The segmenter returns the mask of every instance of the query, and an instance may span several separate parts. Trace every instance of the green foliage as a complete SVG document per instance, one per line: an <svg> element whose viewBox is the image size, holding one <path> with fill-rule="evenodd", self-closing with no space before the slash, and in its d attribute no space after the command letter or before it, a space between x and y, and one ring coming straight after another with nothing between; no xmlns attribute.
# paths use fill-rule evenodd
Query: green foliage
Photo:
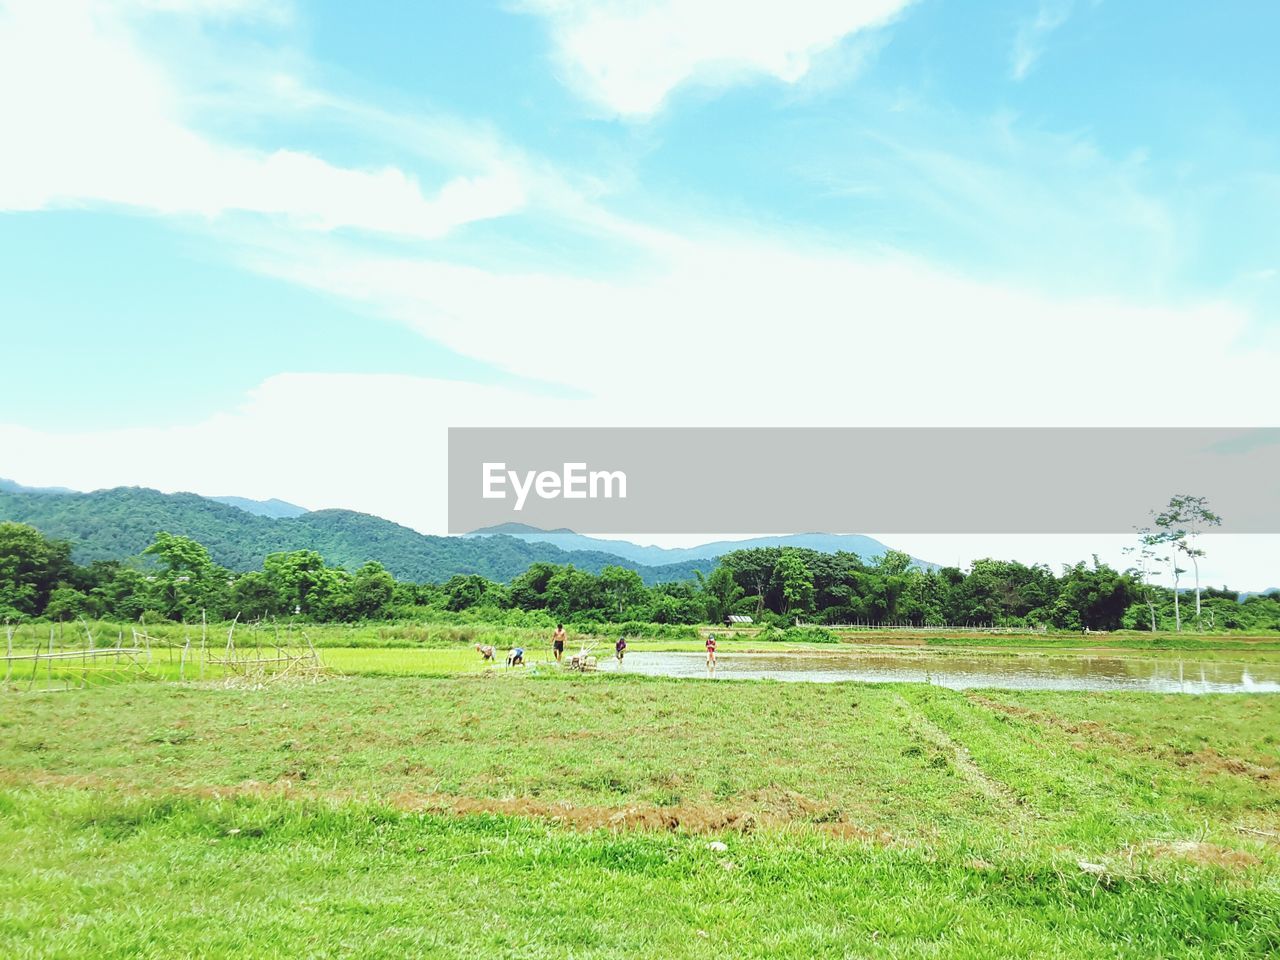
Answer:
<svg viewBox="0 0 1280 960"><path fill-rule="evenodd" d="M840 642L836 634L828 630L812 627L792 627L783 631L780 639L786 642L812 644L834 644Z"/></svg>
<svg viewBox="0 0 1280 960"><path fill-rule="evenodd" d="M236 572L216 562L213 551L188 536L161 530L133 560L141 569L115 560L72 563L70 546L23 524L0 523L0 619L16 622L35 617L68 620L79 616L188 622L300 617L313 622L456 617L498 624L574 624L630 622L677 626L720 621L729 613L751 613L759 626L786 629L799 620L828 625L869 622L943 626L971 624L1101 630L1165 628L1177 623L1174 592L1147 584L1139 572L1120 572L1097 560L1067 567L1057 576L1046 566L988 559L976 560L967 572L955 568L921 569L904 554L892 550L868 564L852 553L825 554L801 548L755 548L726 553L710 575L649 586L638 571L616 564L604 564L598 572L543 560L532 562L507 585L475 572L456 574L439 583L402 581L378 561L366 560L352 571L330 564L318 549L272 551L257 570ZM1201 627L1206 630L1280 630L1280 596L1252 596L1243 602L1229 590L1203 591Z"/></svg>
<svg viewBox="0 0 1280 960"><path fill-rule="evenodd" d="M717 623L722 621L729 615L736 612L736 605L744 597L745 593L735 580L733 572L728 566L721 564L708 576L704 576L700 571L696 575L706 603L706 622Z"/></svg>
<svg viewBox="0 0 1280 960"><path fill-rule="evenodd" d="M798 550L785 547L780 554L774 573L783 602L782 613L805 613L811 608L814 598L813 575Z"/></svg>
<svg viewBox="0 0 1280 960"><path fill-rule="evenodd" d="M791 626L785 627L769 624L755 636L754 641L767 643L782 642L804 644L835 644L841 641L834 631L816 627L799 627Z"/></svg>
<svg viewBox="0 0 1280 960"><path fill-rule="evenodd" d="M69 540L78 563L100 560L130 561L151 548L157 530L203 544L213 563L237 573L260 569L266 555L309 550L320 554L328 565L354 570L370 560L380 562L395 578L417 582L441 582L458 573L474 573L499 582L510 581L541 560L598 573L611 564L636 569L648 583L691 578L695 569L710 570L712 562L690 562L663 567L644 567L600 551L565 551L552 545L503 536L449 537L428 536L375 516L343 510L322 510L287 518L264 517L190 493L166 494L143 488L119 488L89 493L30 494L0 490L0 519L29 524L51 538ZM35 605L42 607L48 591L36 597Z"/></svg>
<svg viewBox="0 0 1280 960"><path fill-rule="evenodd" d="M68 542L47 539L32 527L17 523L3 522L0 526L0 613L7 613L15 619L36 615L43 611L55 587L69 573L71 548Z"/></svg>
<svg viewBox="0 0 1280 960"><path fill-rule="evenodd" d="M98 612L88 595L72 587L60 586L52 591L48 602L43 612L44 617L51 620L64 621L72 620L84 616L96 616Z"/></svg>

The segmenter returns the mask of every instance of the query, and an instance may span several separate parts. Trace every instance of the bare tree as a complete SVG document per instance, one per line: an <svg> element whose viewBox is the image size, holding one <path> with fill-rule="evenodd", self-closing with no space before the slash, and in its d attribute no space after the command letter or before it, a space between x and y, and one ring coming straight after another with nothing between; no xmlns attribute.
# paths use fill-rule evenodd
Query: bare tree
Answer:
<svg viewBox="0 0 1280 960"><path fill-rule="evenodd" d="M1160 541L1171 544L1176 552L1190 558L1193 565L1195 586L1195 616L1197 628L1202 629L1201 592L1198 562L1206 553L1199 545L1199 538L1206 529L1222 525L1221 517L1210 509L1206 497L1183 494L1173 496L1164 511L1155 515L1155 524L1161 530ZM1175 609L1177 602L1177 567L1175 559Z"/></svg>
<svg viewBox="0 0 1280 960"><path fill-rule="evenodd" d="M1150 629L1154 633L1157 628L1157 623L1153 587L1150 580L1156 566L1168 561L1168 557L1161 554L1157 548L1162 542L1158 534L1149 527L1144 527L1136 530L1139 541L1136 546L1126 547L1123 552L1137 556L1138 564L1134 569L1142 587L1143 596L1149 612Z"/></svg>

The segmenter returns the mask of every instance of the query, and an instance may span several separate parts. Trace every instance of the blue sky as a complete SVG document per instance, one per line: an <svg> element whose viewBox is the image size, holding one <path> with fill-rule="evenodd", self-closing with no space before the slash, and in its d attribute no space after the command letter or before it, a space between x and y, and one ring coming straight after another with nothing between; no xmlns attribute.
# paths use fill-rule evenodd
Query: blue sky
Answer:
<svg viewBox="0 0 1280 960"><path fill-rule="evenodd" d="M1280 60L1280 6L1067 0L814 0L744 5L723 0L442 2L239 0L0 0L0 323L8 357L0 439L17 463L0 474L79 487L125 482L361 507L428 529L438 525L440 436L461 418L477 423L1272 424L1280 326ZM406 480L344 467L313 477L314 446L346 428L388 450L413 439ZM123 452L134 445L205 450L220 443L277 454L269 471L147 464ZM327 426L291 429L282 447L281 424L304 423L323 407Z"/></svg>

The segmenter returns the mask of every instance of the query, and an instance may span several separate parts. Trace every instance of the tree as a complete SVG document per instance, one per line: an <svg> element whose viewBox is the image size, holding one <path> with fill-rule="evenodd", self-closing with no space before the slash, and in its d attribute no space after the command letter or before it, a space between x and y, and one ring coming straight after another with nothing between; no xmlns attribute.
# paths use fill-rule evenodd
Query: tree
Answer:
<svg viewBox="0 0 1280 960"><path fill-rule="evenodd" d="M600 593L598 579L588 572L578 570L571 565L560 568L548 583L546 594L547 598L547 609L556 617L563 620L571 620L574 614L588 613L598 608Z"/></svg>
<svg viewBox="0 0 1280 960"><path fill-rule="evenodd" d="M170 619L187 619L196 615L201 608L213 605L216 597L220 605L225 596L226 571L215 566L207 549L201 544L191 538L162 531L156 533L153 542L143 551L144 555L158 557L162 567L162 573L153 581L152 598L156 609Z"/></svg>
<svg viewBox="0 0 1280 960"><path fill-rule="evenodd" d="M775 568L775 576L781 591L783 603L782 613L806 612L811 608L814 597L814 589L812 575L804 560L797 551L784 547Z"/></svg>
<svg viewBox="0 0 1280 960"><path fill-rule="evenodd" d="M144 555L155 556L162 562L166 573L183 575L203 574L212 566L212 560L208 551L203 545L188 537L175 535L162 531L156 533L152 544L143 551Z"/></svg>
<svg viewBox="0 0 1280 960"><path fill-rule="evenodd" d="M64 586L53 589L42 615L51 620L68 621L83 616L90 616L94 615L91 599L84 592L71 587Z"/></svg>
<svg viewBox="0 0 1280 960"><path fill-rule="evenodd" d="M913 561L908 554L894 550L889 550L874 560L864 581L868 587L868 591L875 599L878 608L875 612L876 619L893 620L899 616L899 599L908 586L910 579L908 572Z"/></svg>
<svg viewBox="0 0 1280 960"><path fill-rule="evenodd" d="M320 610L334 593L339 583L337 572L325 566L324 559L318 552L309 549L268 554L263 563L264 573L276 592L280 603L286 613L299 613L309 615Z"/></svg>
<svg viewBox="0 0 1280 960"><path fill-rule="evenodd" d="M720 622L732 612L734 605L745 593L737 583L731 570L722 564L718 564L709 576L704 576L701 571L695 571L704 600L706 609L706 619L710 622Z"/></svg>
<svg viewBox="0 0 1280 960"><path fill-rule="evenodd" d="M260 618L281 612L281 597L266 574L261 572L250 572L235 578L231 588L231 599L233 610L246 620Z"/></svg>
<svg viewBox="0 0 1280 960"><path fill-rule="evenodd" d="M642 602L645 596L645 589L642 578L636 571L613 565L603 567L599 576L599 584L604 593L610 599L611 612L621 616L625 606Z"/></svg>
<svg viewBox="0 0 1280 960"><path fill-rule="evenodd" d="M1196 622L1198 628L1202 628L1201 592L1198 560L1205 556L1205 551L1199 547L1199 538L1206 528L1221 526L1221 517L1211 510L1205 497L1182 494L1171 498L1165 510L1155 516L1155 525L1161 529L1163 542L1171 543L1175 550L1190 558L1194 569ZM1175 568L1175 592L1177 572Z"/></svg>
<svg viewBox="0 0 1280 960"><path fill-rule="evenodd" d="M546 609L547 603L546 596L548 585L559 569L557 565L547 562L535 562L512 581L510 590L512 602L518 607L524 610Z"/></svg>
<svg viewBox="0 0 1280 960"><path fill-rule="evenodd" d="M1149 527L1144 527L1137 530L1138 542L1136 546L1124 548L1126 553L1137 556L1138 564L1131 572L1137 577L1143 599L1148 611L1151 632L1155 632L1157 628L1153 586L1149 580L1155 567L1168 561L1168 557L1163 555L1158 548L1163 542L1158 534Z"/></svg>
<svg viewBox="0 0 1280 960"><path fill-rule="evenodd" d="M445 608L450 611L457 612L480 605L493 585L484 577L475 574L455 575L443 585L446 598Z"/></svg>
<svg viewBox="0 0 1280 960"><path fill-rule="evenodd" d="M0 526L0 618L38 616L44 609L53 590L72 570L70 544L65 541L49 540L32 526L4 521Z"/></svg>
<svg viewBox="0 0 1280 960"><path fill-rule="evenodd" d="M746 592L748 596L755 596L757 600L755 610L757 617L761 615L766 605L766 594L774 577L774 569L780 556L780 549L775 547L764 547L733 551L720 557L719 563L731 570L736 581Z"/></svg>
<svg viewBox="0 0 1280 960"><path fill-rule="evenodd" d="M352 577L347 587L348 606L349 614L358 618L371 619L381 616L391 602L395 588L395 580L378 561L370 561L359 568Z"/></svg>
<svg viewBox="0 0 1280 960"><path fill-rule="evenodd" d="M1060 583L1059 594L1054 606L1054 621L1057 626L1072 629L1114 630L1123 626L1124 616L1134 596L1133 583L1129 577L1100 562L1095 554L1092 567L1082 563L1065 568Z"/></svg>

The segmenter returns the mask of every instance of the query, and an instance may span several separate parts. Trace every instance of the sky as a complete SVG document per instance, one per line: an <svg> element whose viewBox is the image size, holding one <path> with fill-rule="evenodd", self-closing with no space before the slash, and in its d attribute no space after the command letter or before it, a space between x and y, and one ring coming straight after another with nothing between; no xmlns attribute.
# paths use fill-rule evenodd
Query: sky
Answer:
<svg viewBox="0 0 1280 960"><path fill-rule="evenodd" d="M430 533L445 530L445 430L466 425L943 426L1276 426L1280 321L1280 62L1273 54L1280 4L1170 4L1146 0L806 0L745 4L716 0L460 0L410 4L380 0L0 0L0 328L6 361L0 401L0 477L85 490L127 484L366 510ZM941 563L997 554L1064 564L1093 553L1079 538L895 538L883 538ZM1207 579L1253 589L1280 584L1275 538L1223 537L1205 562ZM1120 564L1118 538L1097 551Z"/></svg>

